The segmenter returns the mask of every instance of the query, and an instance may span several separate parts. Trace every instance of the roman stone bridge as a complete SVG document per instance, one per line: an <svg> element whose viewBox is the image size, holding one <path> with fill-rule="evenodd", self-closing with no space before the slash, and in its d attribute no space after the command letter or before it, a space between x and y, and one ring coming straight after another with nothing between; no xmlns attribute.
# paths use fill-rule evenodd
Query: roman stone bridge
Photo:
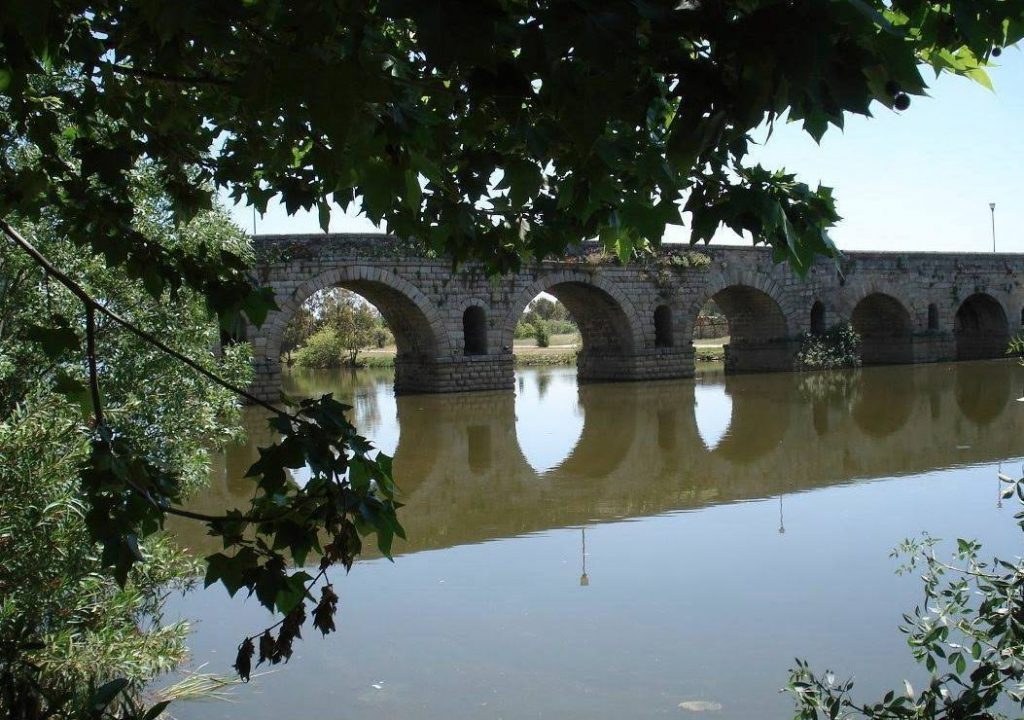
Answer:
<svg viewBox="0 0 1024 720"><path fill-rule="evenodd" d="M792 370L802 333L817 333L846 320L861 334L864 364L891 364L999 357L1024 321L1023 255L1007 254L849 252L838 264L821 258L802 279L786 264L773 264L770 251L761 248L665 246L646 261L623 265L586 242L562 260L527 264L518 273L490 278L479 264L467 264L454 271L449 260L430 257L410 242L383 235L315 235L256 236L258 279L273 288L279 307L260 328L247 328L257 365L253 394L275 401L281 391L281 348L285 327L299 307L318 290L342 286L363 296L380 310L395 336L397 348L395 386L397 393L436 393L513 388L513 333L524 309L542 291L559 298L580 328L582 343L577 362L579 382L663 379L694 375L693 330L699 310L712 299L727 317L731 337L724 360L727 372Z"/></svg>

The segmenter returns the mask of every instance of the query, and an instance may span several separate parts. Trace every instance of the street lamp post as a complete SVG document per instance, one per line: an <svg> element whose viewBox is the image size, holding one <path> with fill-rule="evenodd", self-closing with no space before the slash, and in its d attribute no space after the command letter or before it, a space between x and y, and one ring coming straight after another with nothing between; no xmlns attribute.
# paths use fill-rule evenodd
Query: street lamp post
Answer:
<svg viewBox="0 0 1024 720"><path fill-rule="evenodd" d="M992 240L993 244L993 252L996 252L996 242L995 227L994 214L996 205L995 202L990 202L989 205L991 213Z"/></svg>

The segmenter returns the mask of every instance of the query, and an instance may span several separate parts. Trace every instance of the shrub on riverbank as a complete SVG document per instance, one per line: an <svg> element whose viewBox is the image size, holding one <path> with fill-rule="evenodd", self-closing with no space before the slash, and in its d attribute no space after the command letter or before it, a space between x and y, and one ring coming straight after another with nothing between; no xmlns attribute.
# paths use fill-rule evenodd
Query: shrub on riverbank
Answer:
<svg viewBox="0 0 1024 720"><path fill-rule="evenodd" d="M327 326L308 337L304 345L294 353L295 363L300 367L311 369L329 369L342 367L347 353L343 342L337 331Z"/></svg>
<svg viewBox="0 0 1024 720"><path fill-rule="evenodd" d="M540 319L534 324L535 330L535 339L538 348L547 348L550 344L550 331L547 321Z"/></svg>
<svg viewBox="0 0 1024 720"><path fill-rule="evenodd" d="M801 338L801 346L796 357L798 369L805 370L835 369L857 367L861 366L860 349L861 339L850 323L842 323L829 328L826 332L818 334L806 333Z"/></svg>

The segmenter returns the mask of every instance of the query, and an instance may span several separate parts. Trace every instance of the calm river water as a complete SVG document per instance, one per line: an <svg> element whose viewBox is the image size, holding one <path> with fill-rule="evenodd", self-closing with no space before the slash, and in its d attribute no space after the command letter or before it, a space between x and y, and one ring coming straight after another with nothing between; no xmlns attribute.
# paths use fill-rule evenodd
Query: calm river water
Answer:
<svg viewBox="0 0 1024 720"><path fill-rule="evenodd" d="M390 372L294 373L289 393L332 392L354 405L356 425L394 458L409 541L398 545L394 563L372 556L334 579L341 598L338 633L322 638L309 627L291 662L232 690L232 700L176 704L175 715L183 719L316 717L321 719L580 718L684 717L701 713L722 718L791 718L792 701L779 693L795 656L855 678L865 696L921 677L896 626L922 596L915 576L897 576L889 551L902 539L926 531L940 538L975 537L986 542L986 553L1019 554L1021 545L1012 503L997 507L997 468L1020 473L1024 439L1024 370L1009 360L830 373L728 376L709 371L696 380L577 387L574 369L520 370L515 393L393 397ZM169 615L195 619L194 665L229 674L236 643L267 619L257 604L213 588L172 599ZM256 455L252 445L228 451L215 468L212 488L194 503L206 511L244 505L252 490L240 477ZM199 553L218 551L206 536L179 528L179 539ZM272 440L257 412L247 417L253 444Z"/></svg>

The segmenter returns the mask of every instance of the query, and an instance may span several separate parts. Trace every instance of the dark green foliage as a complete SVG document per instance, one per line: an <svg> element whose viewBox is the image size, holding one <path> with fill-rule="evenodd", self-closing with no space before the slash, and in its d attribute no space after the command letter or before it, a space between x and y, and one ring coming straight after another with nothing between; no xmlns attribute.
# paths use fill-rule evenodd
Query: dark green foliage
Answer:
<svg viewBox="0 0 1024 720"><path fill-rule="evenodd" d="M796 358L799 369L818 370L859 367L861 363L860 348L861 341L860 337L849 323L841 323L830 328L822 334L806 333L801 336L801 345Z"/></svg>
<svg viewBox="0 0 1024 720"><path fill-rule="evenodd" d="M1021 2L935 4L924 0L835 2L763 0L703 3L605 3L598 12L585 4L508 0L353 3L248 2L201 6L147 0L129 7L113 3L51 3L43 14L32 0L5 3L0 26L0 89L13 118L3 142L27 142L41 157L33 169L0 166L0 214L57 205L65 209L61 229L159 290L186 284L214 297L225 323L241 312L257 320L267 308L267 298L253 293L237 260L212 258L197 264L155 245L131 226L123 174L145 156L159 166L172 213L185 218L210 204L209 181L262 208L278 194L289 211L317 208L326 228L330 202L359 205L369 218L457 259L480 257L496 268L514 267L525 257L555 254L574 239L599 236L610 251L627 259L636 247L659 241L666 223L682 223L678 202L684 194L695 240L709 240L720 223L774 246L777 256L805 269L814 254L834 252L825 231L838 219L829 189L808 187L787 174L745 164L752 129L788 115L816 139L851 113L870 114L872 102L892 108L898 100L886 87L896 82L904 95L925 93L917 62L985 80L980 62L1024 33ZM66 145L76 162L63 160Z"/></svg>
<svg viewBox="0 0 1024 720"><path fill-rule="evenodd" d="M0 455L0 547L5 559L0 565L0 716L21 718L140 717L146 712L138 706L143 684L184 660L187 625L160 621L163 599L170 589L189 585L199 568L155 531L144 494L119 492L125 478L175 497L205 484L209 451L232 439L237 418L236 396L192 373L175 359L101 318L93 341L106 352L97 374L105 405L117 418L117 426L91 427L90 379L82 357L88 338L80 301L57 282L47 281L28 255L6 242L0 248ZM155 302L143 287L58 235L46 217L30 227L38 248L76 278L77 283L227 378L244 383L250 374L247 347L226 348L217 358L210 353L220 335L201 296L182 289L173 301ZM247 244L220 212L204 214L177 228L159 209L159 200L149 195L151 175L143 169L133 175L133 189L140 208L136 221L155 241L186 253L201 245L244 253ZM115 521L136 526L121 532Z"/></svg>
<svg viewBox="0 0 1024 720"><path fill-rule="evenodd" d="M517 323L514 335L515 339L522 339L533 338L536 332L535 328L531 323L521 320Z"/></svg>

